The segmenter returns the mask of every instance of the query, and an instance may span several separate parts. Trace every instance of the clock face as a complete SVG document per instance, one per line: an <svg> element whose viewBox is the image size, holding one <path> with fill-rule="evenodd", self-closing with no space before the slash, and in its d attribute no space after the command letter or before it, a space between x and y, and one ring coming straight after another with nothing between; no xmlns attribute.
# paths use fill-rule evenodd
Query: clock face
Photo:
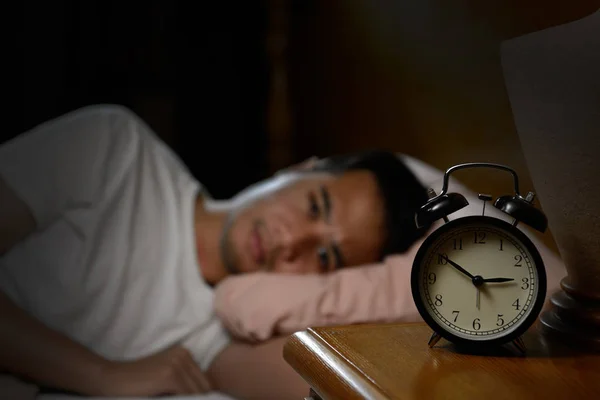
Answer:
<svg viewBox="0 0 600 400"><path fill-rule="evenodd" d="M414 300L422 316L436 332L454 342L483 343L510 341L520 335L536 320L545 299L546 289L545 270L540 256L532 242L518 229L499 219L482 216L471 216L450 221L435 231L424 241L414 261L411 281Z"/></svg>

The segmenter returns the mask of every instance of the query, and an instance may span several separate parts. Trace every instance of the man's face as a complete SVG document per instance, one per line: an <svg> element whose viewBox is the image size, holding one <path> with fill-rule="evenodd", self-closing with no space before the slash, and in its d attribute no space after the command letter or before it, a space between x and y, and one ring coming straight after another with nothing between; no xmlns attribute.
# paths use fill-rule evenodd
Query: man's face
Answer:
<svg viewBox="0 0 600 400"><path fill-rule="evenodd" d="M383 204L374 175L367 171L352 171L339 175L320 173L286 173L253 188L238 198L235 210L230 214L228 223L223 233L221 247L224 263L231 272L252 272L261 270L274 272L297 273L322 273L345 267L378 261L384 238Z"/></svg>

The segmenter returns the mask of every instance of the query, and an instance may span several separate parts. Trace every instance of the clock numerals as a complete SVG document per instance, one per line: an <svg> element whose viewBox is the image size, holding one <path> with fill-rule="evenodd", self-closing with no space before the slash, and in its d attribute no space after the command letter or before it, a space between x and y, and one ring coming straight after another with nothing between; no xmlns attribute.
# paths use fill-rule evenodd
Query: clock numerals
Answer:
<svg viewBox="0 0 600 400"><path fill-rule="evenodd" d="M545 275L541 274L543 267L535 247L517 228L507 222L484 216L474 216L455 219L446 223L427 238L414 261L411 277L411 288L419 311L435 332L446 332L451 339L466 343L490 343L509 339L525 330L533 319L530 314L537 311L544 300Z"/></svg>
<svg viewBox="0 0 600 400"><path fill-rule="evenodd" d="M485 244L486 242L486 232L474 232L474 243L477 244Z"/></svg>
<svg viewBox="0 0 600 400"><path fill-rule="evenodd" d="M463 250L463 245L462 238L456 239L455 237L453 240L453 250Z"/></svg>
<svg viewBox="0 0 600 400"><path fill-rule="evenodd" d="M437 264L440 265L446 265L448 264L447 255L446 253L440 253L442 254L438 254Z"/></svg>
<svg viewBox="0 0 600 400"><path fill-rule="evenodd" d="M454 317L453 322L456 322L459 315L460 311L455 311L457 310L453 311L452 310L452 314L456 317Z"/></svg>
<svg viewBox="0 0 600 400"><path fill-rule="evenodd" d="M501 326L503 326L505 322L503 318L502 319L503 315L504 314L498 314L497 317L497 321L496 325L500 327Z"/></svg>
<svg viewBox="0 0 600 400"><path fill-rule="evenodd" d="M516 267L522 267L522 263L523 257L520 255L515 255L514 258L515 262L516 261L514 265Z"/></svg>
<svg viewBox="0 0 600 400"><path fill-rule="evenodd" d="M520 309L520 305L518 297L515 302L513 302L512 306L515 307L515 310L519 310Z"/></svg>
<svg viewBox="0 0 600 400"><path fill-rule="evenodd" d="M435 273L432 272L428 274L428 282L431 286L432 285L436 282L437 278Z"/></svg>

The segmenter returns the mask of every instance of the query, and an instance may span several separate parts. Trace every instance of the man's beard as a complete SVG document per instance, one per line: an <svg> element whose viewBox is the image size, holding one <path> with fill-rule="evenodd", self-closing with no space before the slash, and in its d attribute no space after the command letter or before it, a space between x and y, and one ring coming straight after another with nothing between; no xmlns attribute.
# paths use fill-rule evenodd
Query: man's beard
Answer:
<svg viewBox="0 0 600 400"><path fill-rule="evenodd" d="M222 233L220 240L220 251L224 266L228 273L235 275L240 273L239 264L239 258L235 251L235 249L231 239L231 234L235 219L233 211L228 214Z"/></svg>
<svg viewBox="0 0 600 400"><path fill-rule="evenodd" d="M235 220L236 212L232 212L228 214L220 239L220 252L224 267L228 273L233 275L242 273L243 271L240 267L239 256L233 243L231 236ZM277 253L273 253L268 256L264 266L264 270L269 271L273 270L274 255ZM255 222L256 227L265 223L259 220Z"/></svg>

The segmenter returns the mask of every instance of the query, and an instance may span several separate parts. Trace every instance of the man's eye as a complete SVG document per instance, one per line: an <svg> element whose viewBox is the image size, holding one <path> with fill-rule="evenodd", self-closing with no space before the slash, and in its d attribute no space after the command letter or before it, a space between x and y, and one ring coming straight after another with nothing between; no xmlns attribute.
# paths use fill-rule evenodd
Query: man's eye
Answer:
<svg viewBox="0 0 600 400"><path fill-rule="evenodd" d="M309 196L309 216L314 219L318 218L320 215L320 211L319 206L317 202L316 197L312 192Z"/></svg>
<svg viewBox="0 0 600 400"><path fill-rule="evenodd" d="M319 262L322 269L326 272L329 268L329 255L326 249L321 247L318 251Z"/></svg>

